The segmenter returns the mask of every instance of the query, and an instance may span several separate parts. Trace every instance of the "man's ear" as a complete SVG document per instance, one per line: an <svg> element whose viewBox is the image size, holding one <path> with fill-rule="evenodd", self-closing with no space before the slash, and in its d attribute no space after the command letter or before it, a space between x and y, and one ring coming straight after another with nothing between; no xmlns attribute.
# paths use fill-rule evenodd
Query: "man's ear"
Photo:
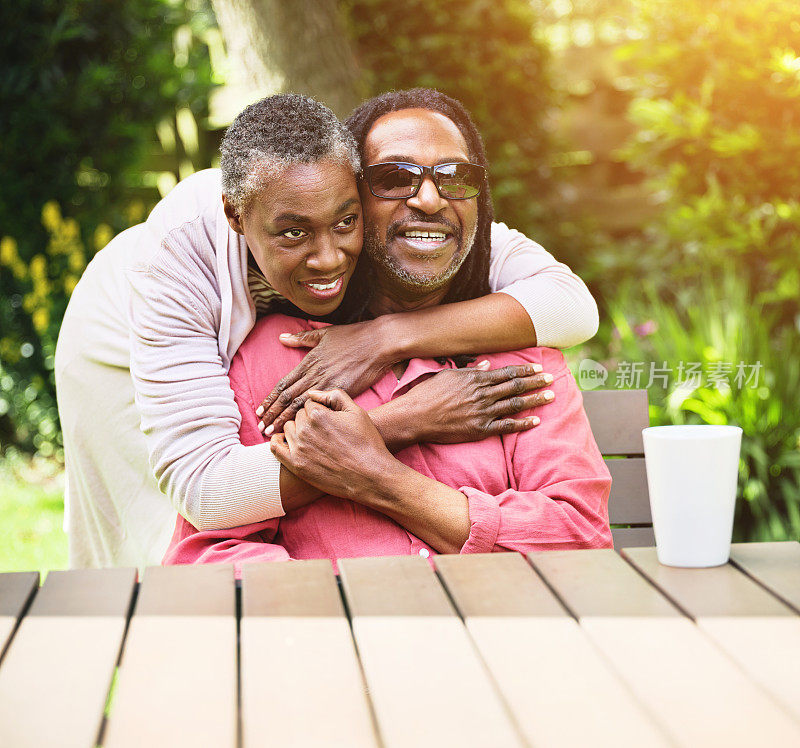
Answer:
<svg viewBox="0 0 800 748"><path fill-rule="evenodd" d="M223 193L222 198L223 206L226 217L229 224L234 231L242 235L244 234L239 214Z"/></svg>

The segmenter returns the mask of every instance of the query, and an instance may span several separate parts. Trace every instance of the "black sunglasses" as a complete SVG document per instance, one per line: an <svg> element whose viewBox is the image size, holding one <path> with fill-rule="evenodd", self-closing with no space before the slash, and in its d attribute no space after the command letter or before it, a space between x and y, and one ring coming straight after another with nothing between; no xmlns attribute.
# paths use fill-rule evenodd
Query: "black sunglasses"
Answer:
<svg viewBox="0 0 800 748"><path fill-rule="evenodd" d="M431 177L441 197L453 200L460 200L474 198L480 193L486 174L485 168L476 164L462 162L439 164L432 167L427 167L405 162L386 162L367 166L365 172L366 179L372 194L377 197L385 199L407 199L417 195L426 174Z"/></svg>

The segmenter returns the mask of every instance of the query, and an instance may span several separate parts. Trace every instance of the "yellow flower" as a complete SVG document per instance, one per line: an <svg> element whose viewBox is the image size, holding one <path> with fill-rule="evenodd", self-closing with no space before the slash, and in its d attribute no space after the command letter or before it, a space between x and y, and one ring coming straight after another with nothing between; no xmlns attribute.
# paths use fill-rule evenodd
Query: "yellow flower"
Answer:
<svg viewBox="0 0 800 748"><path fill-rule="evenodd" d="M61 222L61 212L58 204L54 201L49 201L43 206L42 213L42 225L52 233L54 233L58 228Z"/></svg>
<svg viewBox="0 0 800 748"><path fill-rule="evenodd" d="M17 249L17 242L11 237L3 237L0 241L0 263L9 267L12 267L15 262L19 260Z"/></svg>
<svg viewBox="0 0 800 748"><path fill-rule="evenodd" d="M69 256L69 267L71 271L78 274L82 272L86 265L84 254L79 248L71 252Z"/></svg>
<svg viewBox="0 0 800 748"><path fill-rule="evenodd" d="M41 279L46 277L47 263L45 257L41 254L36 254L30 262L30 272L31 276L34 280Z"/></svg>
<svg viewBox="0 0 800 748"><path fill-rule="evenodd" d="M32 322L34 327L39 334L45 333L49 323L49 314L46 308L40 307L35 309L32 315Z"/></svg>
<svg viewBox="0 0 800 748"><path fill-rule="evenodd" d="M28 269L24 262L20 259L16 259L11 265L11 269L13 274L17 280L22 280L26 277Z"/></svg>
<svg viewBox="0 0 800 748"><path fill-rule="evenodd" d="M78 276L72 275L67 275L64 280L64 289L67 295L71 295L79 280Z"/></svg>
<svg viewBox="0 0 800 748"><path fill-rule="evenodd" d="M62 225L63 234L67 241L73 241L78 239L80 231L77 221L73 218L67 218Z"/></svg>
<svg viewBox="0 0 800 748"><path fill-rule="evenodd" d="M113 231L109 225L101 222L96 229L94 235L94 243L95 249L99 251L101 249L113 238Z"/></svg>

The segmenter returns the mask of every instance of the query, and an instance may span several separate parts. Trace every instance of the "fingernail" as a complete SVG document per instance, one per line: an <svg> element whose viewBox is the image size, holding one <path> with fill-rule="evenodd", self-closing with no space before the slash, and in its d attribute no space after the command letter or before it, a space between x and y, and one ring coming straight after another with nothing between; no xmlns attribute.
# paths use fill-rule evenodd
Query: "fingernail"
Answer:
<svg viewBox="0 0 800 748"><path fill-rule="evenodd" d="M533 417L532 420L533 426L535 426L539 425L540 421L541 420L537 417Z"/></svg>
<svg viewBox="0 0 800 748"><path fill-rule="evenodd" d="M483 360L479 362L478 362L476 366L476 368L481 367L488 367L491 363L487 360Z"/></svg>
<svg viewBox="0 0 800 748"><path fill-rule="evenodd" d="M264 432L265 436L271 436L274 431L274 425L270 424L266 429Z"/></svg>
<svg viewBox="0 0 800 748"><path fill-rule="evenodd" d="M547 390L543 392L543 396L545 400L549 401L553 399L554 398L554 394L551 390Z"/></svg>
<svg viewBox="0 0 800 748"><path fill-rule="evenodd" d="M543 369L542 365L537 364L533 364L533 369L534 373L541 373Z"/></svg>
<svg viewBox="0 0 800 748"><path fill-rule="evenodd" d="M544 382L548 384L553 382L553 377L552 375L548 373L549 374L545 374L543 378Z"/></svg>
<svg viewBox="0 0 800 748"><path fill-rule="evenodd" d="M264 432L265 426L264 422L259 420L258 427L260 431Z"/></svg>
<svg viewBox="0 0 800 748"><path fill-rule="evenodd" d="M260 405L256 410L256 415L259 417L263 415L265 409L264 409L263 405Z"/></svg>
<svg viewBox="0 0 800 748"><path fill-rule="evenodd" d="M279 338L288 338L293 337L293 334L289 333L281 333L279 336Z"/></svg>

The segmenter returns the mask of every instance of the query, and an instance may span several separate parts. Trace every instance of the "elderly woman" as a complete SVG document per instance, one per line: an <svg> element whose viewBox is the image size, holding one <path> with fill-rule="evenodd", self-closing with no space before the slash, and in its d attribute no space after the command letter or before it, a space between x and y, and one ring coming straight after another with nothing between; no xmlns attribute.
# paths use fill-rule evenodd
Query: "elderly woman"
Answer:
<svg viewBox="0 0 800 748"><path fill-rule="evenodd" d="M221 171L209 170L184 180L155 208L145 223L122 233L94 258L70 301L57 348L56 374L67 464L70 561L73 566L140 565L158 562L167 546L177 511L198 529L227 528L277 517L292 509L291 491L281 491L281 470L267 443L242 446L238 435L240 416L228 381L229 364L258 317L278 306L301 316L348 320L347 288L361 247L363 220L356 179L361 167L354 138L326 107L296 94L265 98L240 113L223 140ZM283 381L291 400L302 399L303 389L338 385L356 395L394 364L414 356L449 355L541 345L564 346L585 340L596 328L596 306L580 280L534 243L499 224L493 228L490 277L493 294L457 304L328 328L311 343L316 345L299 372ZM451 414L436 440L461 441L532 427L532 418L516 421L506 417L545 400L539 393L520 399L499 397L495 388L478 386L491 372L462 369L463 387L453 388L451 383L427 390L430 412ZM503 374L529 391L544 384L529 367L518 367ZM392 412L385 415L387 432L400 430ZM471 389L485 393L477 402L462 393ZM266 413L276 415L284 403Z"/></svg>

